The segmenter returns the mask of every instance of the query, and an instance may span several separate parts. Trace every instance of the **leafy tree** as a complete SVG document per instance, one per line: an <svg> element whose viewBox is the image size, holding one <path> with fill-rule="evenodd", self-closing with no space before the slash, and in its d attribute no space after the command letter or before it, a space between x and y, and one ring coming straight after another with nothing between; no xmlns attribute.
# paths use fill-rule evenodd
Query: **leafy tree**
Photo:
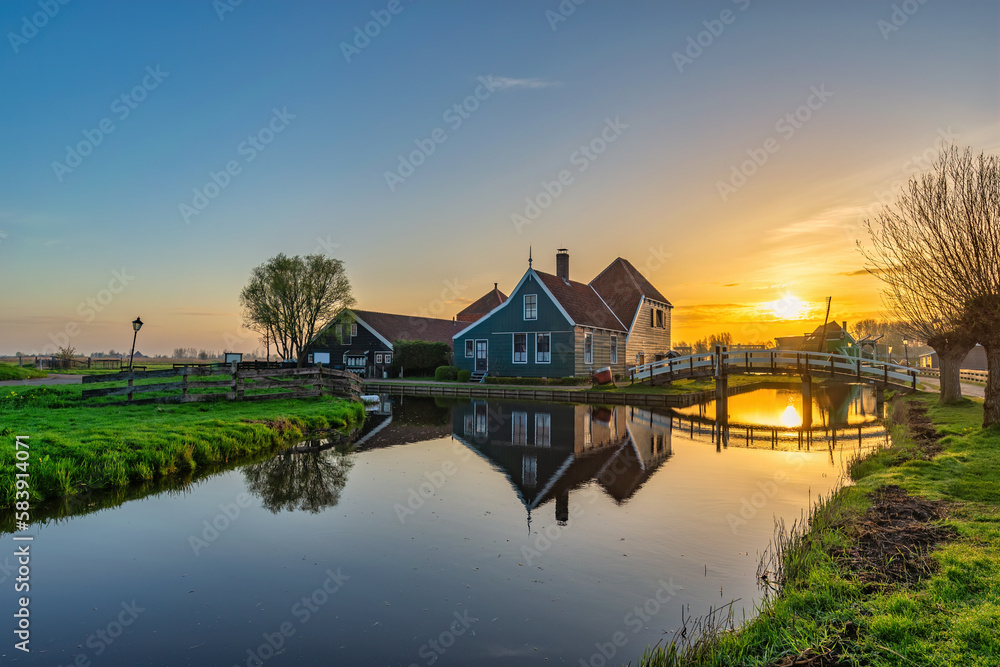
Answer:
<svg viewBox="0 0 1000 667"><path fill-rule="evenodd" d="M306 347L320 327L342 309L354 305L351 287L342 261L318 255L288 257L281 253L252 270L250 279L239 295L245 327L260 334L268 346L273 344L284 359L296 358L299 366L303 366L306 356Z"/></svg>

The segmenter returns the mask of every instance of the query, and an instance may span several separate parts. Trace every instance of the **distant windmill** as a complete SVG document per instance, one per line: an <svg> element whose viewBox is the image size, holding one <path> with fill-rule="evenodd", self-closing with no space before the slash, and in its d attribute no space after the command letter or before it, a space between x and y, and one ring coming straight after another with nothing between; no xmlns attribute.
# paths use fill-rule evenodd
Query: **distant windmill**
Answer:
<svg viewBox="0 0 1000 667"><path fill-rule="evenodd" d="M817 346L817 351L822 353L826 344L827 334L827 329L831 305L832 297L826 297L826 313L822 330L819 342Z"/></svg>

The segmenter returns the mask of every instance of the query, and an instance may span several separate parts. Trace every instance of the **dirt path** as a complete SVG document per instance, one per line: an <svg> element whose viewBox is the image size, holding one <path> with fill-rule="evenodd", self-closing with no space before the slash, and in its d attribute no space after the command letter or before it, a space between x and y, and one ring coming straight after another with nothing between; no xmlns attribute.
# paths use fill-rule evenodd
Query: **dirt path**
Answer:
<svg viewBox="0 0 1000 667"><path fill-rule="evenodd" d="M81 384L83 375L55 374L43 378L39 378L23 380L18 380L0 381L0 386L52 385Z"/></svg>
<svg viewBox="0 0 1000 667"><path fill-rule="evenodd" d="M985 394L985 387L979 385L961 382L963 396L972 397L984 398ZM927 377L921 376L918 381L923 384L936 391L940 388L939 378Z"/></svg>

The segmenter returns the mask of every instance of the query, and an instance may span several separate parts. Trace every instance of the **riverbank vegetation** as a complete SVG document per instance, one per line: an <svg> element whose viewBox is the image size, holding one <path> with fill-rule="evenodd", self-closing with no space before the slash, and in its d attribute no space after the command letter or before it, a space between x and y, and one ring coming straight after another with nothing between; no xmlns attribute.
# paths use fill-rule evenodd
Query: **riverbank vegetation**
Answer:
<svg viewBox="0 0 1000 667"><path fill-rule="evenodd" d="M227 401L156 405L94 407L82 398L83 385L65 386L3 387L0 394L0 507L11 507L15 500L17 464L15 457L15 436L28 436L31 501L37 502L101 490L119 488L143 481L155 480L273 450L301 439L304 433L359 426L365 417L363 404L333 398L283 399L242 403Z"/></svg>
<svg viewBox="0 0 1000 667"><path fill-rule="evenodd" d="M780 594L765 603L757 616L739 630L706 633L677 646L651 648L637 663L642 666L691 665L827 666L868 665L883 667L902 665L1000 665L1000 470L996 465L1000 447L1000 428L982 428L983 403L966 400L956 405L938 405L933 397L924 393L893 402L892 446L853 463L849 472L856 485L844 488L812 511L807 529L778 537L775 558L764 560L759 574L762 585L780 588Z"/></svg>
<svg viewBox="0 0 1000 667"><path fill-rule="evenodd" d="M13 381L47 377L45 373L32 367L12 366L14 365L0 363L0 381Z"/></svg>

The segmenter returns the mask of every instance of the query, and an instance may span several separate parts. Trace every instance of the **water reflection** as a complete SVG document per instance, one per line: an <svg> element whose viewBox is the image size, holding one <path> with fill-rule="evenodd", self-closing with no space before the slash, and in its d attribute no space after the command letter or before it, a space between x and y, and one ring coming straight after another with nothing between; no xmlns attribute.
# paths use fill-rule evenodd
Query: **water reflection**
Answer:
<svg viewBox="0 0 1000 667"><path fill-rule="evenodd" d="M869 385L826 383L812 385L811 392L791 387L756 389L749 392L730 396L724 402L727 409L723 412L717 410L717 401L712 401L674 410L678 414L691 417L695 416L708 421L717 421L719 416L725 417L725 422L731 425L765 426L789 429L808 428L820 429L841 428L871 424L880 419L876 391Z"/></svg>
<svg viewBox="0 0 1000 667"><path fill-rule="evenodd" d="M289 450L262 462L246 466L243 471L248 491L261 499L263 507L274 513L299 510L311 513L317 513L338 503L353 463L350 446L340 445L333 448L305 451Z"/></svg>

